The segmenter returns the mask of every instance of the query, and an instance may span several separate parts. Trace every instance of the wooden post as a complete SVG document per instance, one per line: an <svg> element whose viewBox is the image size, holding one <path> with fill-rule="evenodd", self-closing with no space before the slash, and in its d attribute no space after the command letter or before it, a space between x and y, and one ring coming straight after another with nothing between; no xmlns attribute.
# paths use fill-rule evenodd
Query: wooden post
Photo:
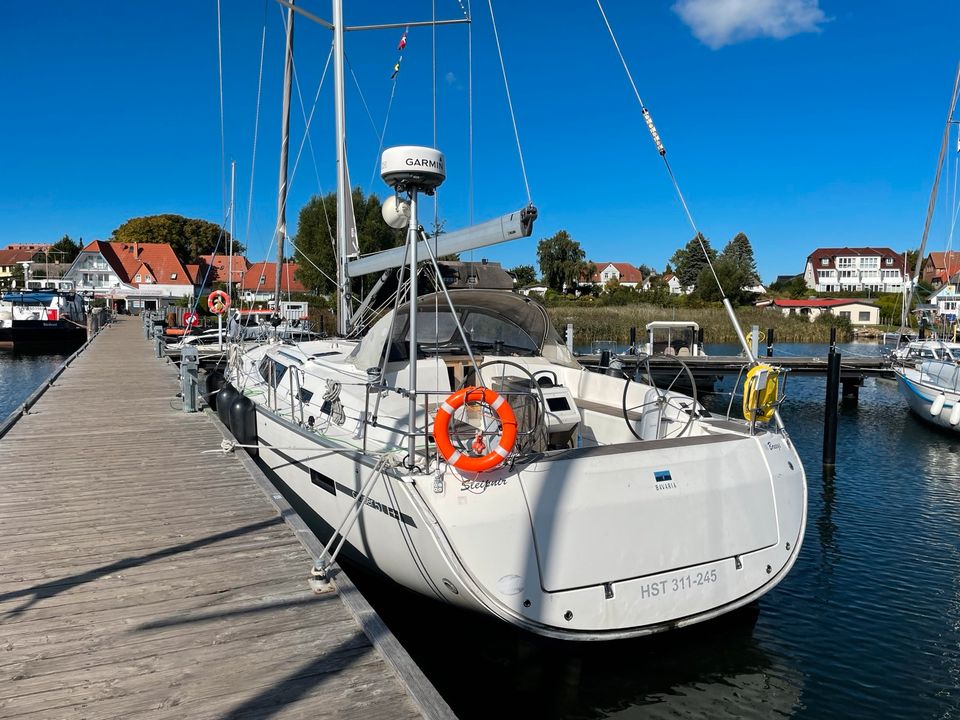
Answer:
<svg viewBox="0 0 960 720"><path fill-rule="evenodd" d="M629 354L637 354L636 342L637 330L636 326L632 326L629 331Z"/></svg>
<svg viewBox="0 0 960 720"><path fill-rule="evenodd" d="M822 460L824 466L833 467L836 463L836 448L838 413L838 396L840 380L841 354L837 352L835 344L836 336L836 328L831 328L831 341L828 359L825 405L825 411Z"/></svg>

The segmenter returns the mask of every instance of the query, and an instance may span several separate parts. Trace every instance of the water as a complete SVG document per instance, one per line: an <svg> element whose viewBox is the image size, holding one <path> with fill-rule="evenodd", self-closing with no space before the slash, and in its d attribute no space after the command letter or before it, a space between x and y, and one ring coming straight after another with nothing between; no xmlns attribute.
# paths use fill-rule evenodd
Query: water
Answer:
<svg viewBox="0 0 960 720"><path fill-rule="evenodd" d="M28 354L15 352L11 350L0 350L0 421L4 418L26 399L54 370L66 360L67 355L57 354Z"/></svg>
<svg viewBox="0 0 960 720"><path fill-rule="evenodd" d="M861 390L859 408L840 410L836 471L827 475L821 468L824 379L792 377L783 417L804 461L809 482L808 525L800 556L790 575L756 607L707 624L654 637L611 643L577 644L546 640L512 629L496 621L431 602L349 567L350 575L462 720L501 718L871 718L960 719L960 436L932 429L910 414L894 385L870 379ZM56 356L15 357L0 352L0 415L5 415L64 359ZM823 355L823 346L778 346L783 354ZM840 346L845 356L879 353L876 345ZM725 348L707 348L719 355Z"/></svg>

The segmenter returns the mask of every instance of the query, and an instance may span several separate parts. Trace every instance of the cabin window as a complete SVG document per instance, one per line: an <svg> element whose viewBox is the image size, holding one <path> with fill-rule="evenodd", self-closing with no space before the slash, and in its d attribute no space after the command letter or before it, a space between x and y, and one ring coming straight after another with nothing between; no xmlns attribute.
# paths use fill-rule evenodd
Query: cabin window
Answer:
<svg viewBox="0 0 960 720"><path fill-rule="evenodd" d="M870 311L860 311L858 315L859 322L870 322Z"/></svg>

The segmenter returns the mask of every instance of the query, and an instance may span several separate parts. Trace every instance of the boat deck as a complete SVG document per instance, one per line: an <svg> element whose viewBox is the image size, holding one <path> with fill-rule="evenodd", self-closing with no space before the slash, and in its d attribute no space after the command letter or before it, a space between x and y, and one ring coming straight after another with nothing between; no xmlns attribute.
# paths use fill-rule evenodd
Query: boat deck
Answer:
<svg viewBox="0 0 960 720"><path fill-rule="evenodd" d="M123 318L100 334L0 441L0 649L0 716L7 718L291 718L452 718L453 714L351 583L340 575L337 592L316 594L308 584L313 538L279 495L262 486L248 457L216 452L223 436L212 416L179 410L175 366L156 359L136 318Z"/></svg>

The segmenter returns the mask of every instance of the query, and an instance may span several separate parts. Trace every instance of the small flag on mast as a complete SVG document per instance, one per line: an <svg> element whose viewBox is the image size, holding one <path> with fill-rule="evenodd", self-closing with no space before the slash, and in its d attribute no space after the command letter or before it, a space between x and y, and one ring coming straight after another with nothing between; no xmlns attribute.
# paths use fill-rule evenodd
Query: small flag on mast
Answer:
<svg viewBox="0 0 960 720"><path fill-rule="evenodd" d="M398 51L402 51L406 46L407 38L407 34L406 30L405 30L399 42L398 47Z"/></svg>
<svg viewBox="0 0 960 720"><path fill-rule="evenodd" d="M397 77L400 67L400 62L398 61L395 65L393 69L393 72L391 76L391 79L395 79Z"/></svg>

